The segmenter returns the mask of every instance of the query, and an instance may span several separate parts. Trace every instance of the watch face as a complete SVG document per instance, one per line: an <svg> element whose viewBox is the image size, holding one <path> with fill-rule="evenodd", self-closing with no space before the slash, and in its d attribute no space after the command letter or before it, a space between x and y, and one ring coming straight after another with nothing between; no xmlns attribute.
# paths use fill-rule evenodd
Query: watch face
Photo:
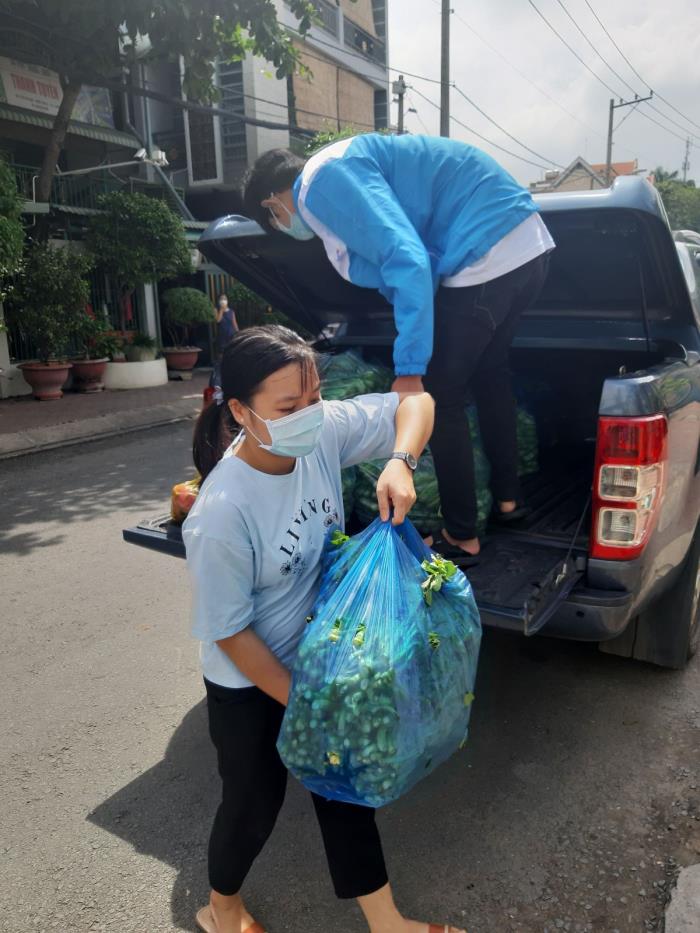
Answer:
<svg viewBox="0 0 700 933"><path fill-rule="evenodd" d="M414 471L416 470L418 464L416 458L412 455L409 452L406 456L406 462L410 469Z"/></svg>

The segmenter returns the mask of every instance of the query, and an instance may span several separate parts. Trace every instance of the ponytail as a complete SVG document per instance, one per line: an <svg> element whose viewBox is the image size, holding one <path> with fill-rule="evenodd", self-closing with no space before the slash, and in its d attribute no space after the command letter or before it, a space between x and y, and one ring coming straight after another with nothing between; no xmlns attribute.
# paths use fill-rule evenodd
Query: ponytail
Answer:
<svg viewBox="0 0 700 933"><path fill-rule="evenodd" d="M195 466L203 481L216 465L233 438L233 418L227 405L219 404L213 402L200 412L195 426L193 441L193 457Z"/></svg>
<svg viewBox="0 0 700 933"><path fill-rule="evenodd" d="M221 402L211 404L200 413L194 430L193 455L195 466L204 480L221 458L237 432L238 427L227 403L233 398L248 406L264 379L289 364L298 364L301 370L303 386L316 366L316 352L295 331L280 325L269 325L248 328L238 332L224 348L221 363Z"/></svg>

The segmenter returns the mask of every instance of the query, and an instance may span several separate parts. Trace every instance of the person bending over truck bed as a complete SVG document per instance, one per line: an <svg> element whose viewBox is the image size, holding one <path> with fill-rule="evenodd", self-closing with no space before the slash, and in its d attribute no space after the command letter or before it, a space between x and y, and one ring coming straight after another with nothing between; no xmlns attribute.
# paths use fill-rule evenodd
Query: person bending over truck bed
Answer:
<svg viewBox="0 0 700 933"><path fill-rule="evenodd" d="M521 313L535 300L545 279L548 252L555 246L530 196L495 160L472 146L444 138L367 134L331 143L305 162L287 150L270 150L258 159L247 180L244 195L246 213L267 229L275 229L298 239L321 237L329 260L342 277L359 286L375 288L393 305L397 336L394 345L395 391L421 391L424 385L436 400L436 424L431 444L445 525L433 535L433 548L465 567L476 562L479 549L473 456L466 407L470 390L475 399L485 451L489 459L496 520L513 521L525 515L517 477L516 409L510 382L508 351Z"/></svg>

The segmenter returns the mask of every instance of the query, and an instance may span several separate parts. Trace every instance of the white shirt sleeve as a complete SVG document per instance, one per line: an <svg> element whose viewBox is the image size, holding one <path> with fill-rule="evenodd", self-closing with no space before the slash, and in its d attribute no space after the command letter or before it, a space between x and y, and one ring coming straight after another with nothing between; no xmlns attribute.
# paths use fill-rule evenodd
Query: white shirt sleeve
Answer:
<svg viewBox="0 0 700 933"><path fill-rule="evenodd" d="M389 457L393 451L396 437L395 417L399 402L398 393L362 395L350 400L325 402L326 417L333 422L336 432L341 467L351 466L364 461Z"/></svg>
<svg viewBox="0 0 700 933"><path fill-rule="evenodd" d="M232 545L217 538L196 532L185 536L188 572L190 576L192 592L192 635L203 642L214 642L241 632L253 622L254 553L252 547Z"/></svg>

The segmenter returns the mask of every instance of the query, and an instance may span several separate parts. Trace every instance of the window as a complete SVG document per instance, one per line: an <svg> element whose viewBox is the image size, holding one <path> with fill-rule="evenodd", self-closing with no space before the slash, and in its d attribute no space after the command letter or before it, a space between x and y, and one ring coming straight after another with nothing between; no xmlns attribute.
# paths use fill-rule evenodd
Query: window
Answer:
<svg viewBox="0 0 700 933"><path fill-rule="evenodd" d="M242 61L228 63L221 63L217 66L219 85L221 92L221 105L223 109L243 115L245 111L245 104ZM223 157L226 163L235 162L247 162L247 148L246 125L243 121L233 116L221 117L221 141Z"/></svg>
<svg viewBox="0 0 700 933"><path fill-rule="evenodd" d="M377 130L388 128L388 117L387 94L387 90L374 90L374 128Z"/></svg>

